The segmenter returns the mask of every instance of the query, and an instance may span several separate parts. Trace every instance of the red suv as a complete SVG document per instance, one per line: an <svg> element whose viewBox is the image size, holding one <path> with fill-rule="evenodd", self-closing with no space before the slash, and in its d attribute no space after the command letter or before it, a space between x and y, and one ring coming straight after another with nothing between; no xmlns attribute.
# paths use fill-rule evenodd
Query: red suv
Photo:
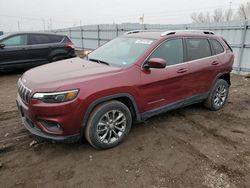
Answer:
<svg viewBox="0 0 250 188"><path fill-rule="evenodd" d="M85 136L89 143L96 148L104 149L113 147L121 143L129 132L132 124L137 122L141 122L155 115L185 106L202 102L209 110L218 110L222 108L227 100L230 83L230 75L234 58L232 50L225 40L209 31L168 31L163 33L152 31L132 31L105 44L88 55L88 60L75 58L45 65L27 71L18 81L18 88L17 103L25 127L33 134L46 139L58 141L71 142L76 141Z"/></svg>

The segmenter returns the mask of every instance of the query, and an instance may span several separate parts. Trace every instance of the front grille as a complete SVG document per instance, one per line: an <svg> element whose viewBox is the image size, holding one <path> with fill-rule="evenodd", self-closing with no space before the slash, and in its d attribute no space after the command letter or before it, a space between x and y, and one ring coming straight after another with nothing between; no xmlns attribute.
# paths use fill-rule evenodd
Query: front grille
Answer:
<svg viewBox="0 0 250 188"><path fill-rule="evenodd" d="M27 103L29 102L29 99L32 91L25 86L24 85L21 80L20 78L18 81L18 91L19 95L24 102Z"/></svg>

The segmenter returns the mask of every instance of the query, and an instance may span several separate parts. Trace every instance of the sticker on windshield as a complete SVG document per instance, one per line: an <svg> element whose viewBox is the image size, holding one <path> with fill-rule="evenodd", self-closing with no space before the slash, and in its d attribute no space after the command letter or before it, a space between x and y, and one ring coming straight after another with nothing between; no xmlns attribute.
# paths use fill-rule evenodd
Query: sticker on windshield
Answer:
<svg viewBox="0 0 250 188"><path fill-rule="evenodd" d="M140 40L136 40L135 43L138 44L148 44L148 45L152 44L153 40L139 39Z"/></svg>

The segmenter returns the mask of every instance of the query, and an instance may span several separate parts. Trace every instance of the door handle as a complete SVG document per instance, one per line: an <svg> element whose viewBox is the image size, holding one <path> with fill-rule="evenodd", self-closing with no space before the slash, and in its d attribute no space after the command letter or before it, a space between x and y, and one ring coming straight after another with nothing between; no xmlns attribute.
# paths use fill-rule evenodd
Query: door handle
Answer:
<svg viewBox="0 0 250 188"><path fill-rule="evenodd" d="M218 61L214 61L213 60L212 65L218 65L220 63Z"/></svg>
<svg viewBox="0 0 250 188"><path fill-rule="evenodd" d="M182 68L178 70L177 73L183 73L187 72L187 69L186 68Z"/></svg>

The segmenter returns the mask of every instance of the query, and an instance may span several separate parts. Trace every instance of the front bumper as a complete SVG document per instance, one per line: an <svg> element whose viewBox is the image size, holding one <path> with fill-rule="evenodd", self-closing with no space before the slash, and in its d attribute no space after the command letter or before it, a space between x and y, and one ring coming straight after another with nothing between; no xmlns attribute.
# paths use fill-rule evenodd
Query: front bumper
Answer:
<svg viewBox="0 0 250 188"><path fill-rule="evenodd" d="M38 104L40 103L32 104L32 102L28 105L24 103L18 93L16 101L18 109L20 113L22 122L25 128L32 134L39 137L47 140L51 140L59 142L65 142L70 143L78 141L81 137L80 132L75 130L77 128L74 128L77 123L72 120L74 119L69 119L69 117L74 118L74 115L67 110L68 108L64 108L52 106L46 106L45 108L44 104ZM64 130L64 131L60 133L54 133L48 130L41 124L41 120L50 120L52 119L56 122L61 123L59 124L63 126ZM72 109L68 109L71 111L72 113ZM58 109L59 113L56 109Z"/></svg>
<svg viewBox="0 0 250 188"><path fill-rule="evenodd" d="M31 121L26 118L27 117L22 116L21 118L24 126L30 133L34 135L44 139L47 140L55 141L60 142L65 142L70 143L77 142L80 138L80 134L72 135L53 135L47 134L43 132L35 126L34 125Z"/></svg>

